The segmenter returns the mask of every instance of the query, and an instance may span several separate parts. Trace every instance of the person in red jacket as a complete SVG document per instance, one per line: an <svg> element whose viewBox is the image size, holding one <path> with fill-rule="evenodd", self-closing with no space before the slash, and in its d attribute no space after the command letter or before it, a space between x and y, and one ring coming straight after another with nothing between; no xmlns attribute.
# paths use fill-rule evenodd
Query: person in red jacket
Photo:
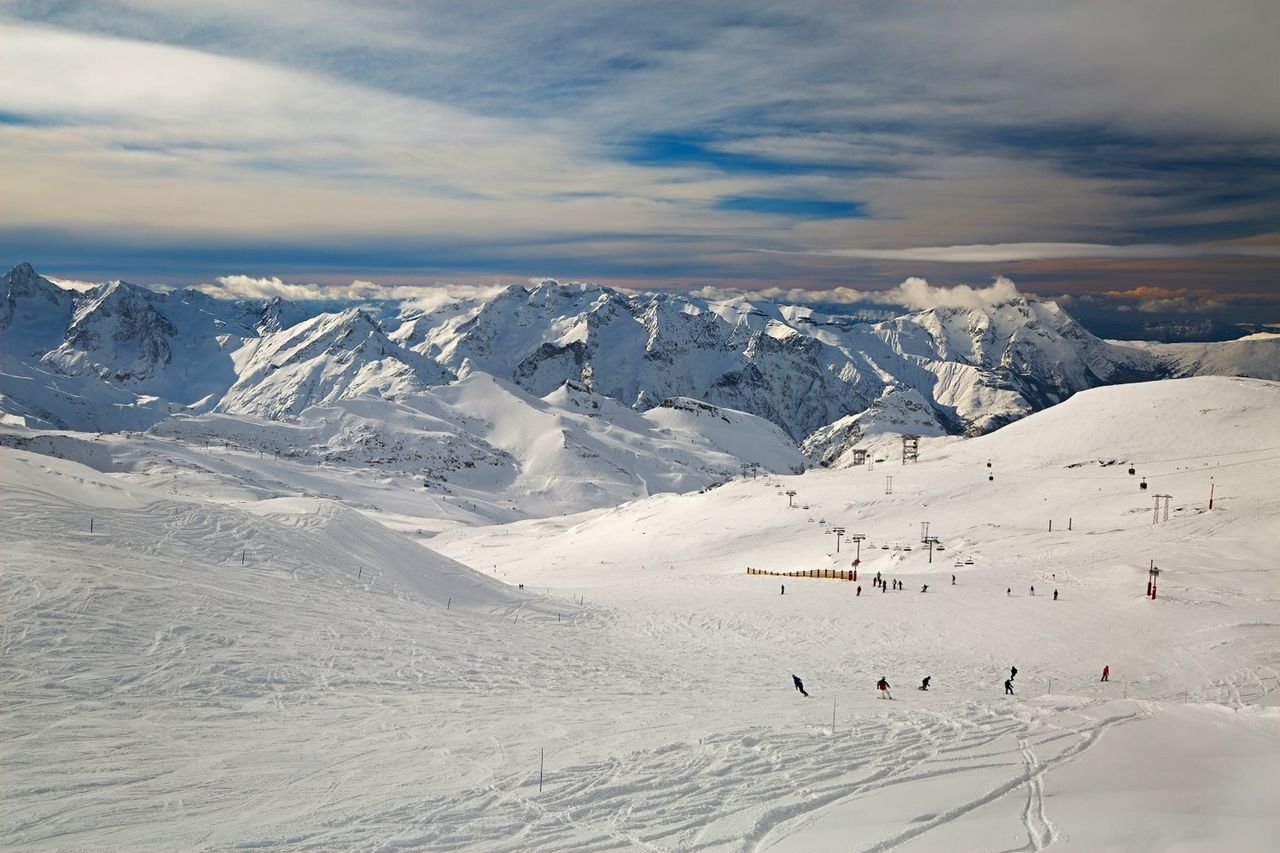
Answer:
<svg viewBox="0 0 1280 853"><path fill-rule="evenodd" d="M880 692L881 698L892 699L890 692L890 686L885 677L883 677L877 682L876 687Z"/></svg>
<svg viewBox="0 0 1280 853"><path fill-rule="evenodd" d="M1100 681L1104 682L1109 682L1109 665L1104 665Z"/></svg>

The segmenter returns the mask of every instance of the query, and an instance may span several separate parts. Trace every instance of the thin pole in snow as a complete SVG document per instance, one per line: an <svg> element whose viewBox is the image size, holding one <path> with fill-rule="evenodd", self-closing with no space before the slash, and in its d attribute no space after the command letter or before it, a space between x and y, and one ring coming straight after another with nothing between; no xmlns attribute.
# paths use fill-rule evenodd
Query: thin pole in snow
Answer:
<svg viewBox="0 0 1280 853"><path fill-rule="evenodd" d="M1051 696L1052 692L1052 680L1050 677L1048 680L1048 692Z"/></svg>
<svg viewBox="0 0 1280 853"><path fill-rule="evenodd" d="M1070 532L1073 528L1073 520L1070 516L1069 519L1068 529Z"/></svg>
<svg viewBox="0 0 1280 853"><path fill-rule="evenodd" d="M90 532L93 533L94 529L94 520L91 516L90 523Z"/></svg>
<svg viewBox="0 0 1280 853"><path fill-rule="evenodd" d="M451 609L451 597L450 597L447 602L447 611Z"/></svg>
<svg viewBox="0 0 1280 853"><path fill-rule="evenodd" d="M1048 532L1052 532L1053 526L1053 522L1051 518L1048 523Z"/></svg>
<svg viewBox="0 0 1280 853"><path fill-rule="evenodd" d="M834 736L835 732L836 722L836 699L837 698L833 697L832 727L832 735Z"/></svg>
<svg viewBox="0 0 1280 853"><path fill-rule="evenodd" d="M1126 680L1123 684L1124 690L1123 694L1123 698L1127 699L1127 682Z"/></svg>
<svg viewBox="0 0 1280 853"><path fill-rule="evenodd" d="M362 576L362 571L363 569L362 564L359 568L358 575L358 581Z"/></svg>
<svg viewBox="0 0 1280 853"><path fill-rule="evenodd" d="M540 758L539 781L539 792L541 792L543 788L544 768L545 748L540 748Z"/></svg>
<svg viewBox="0 0 1280 853"><path fill-rule="evenodd" d="M242 558L241 562L242 566L245 565L246 555L247 549L242 549Z"/></svg>

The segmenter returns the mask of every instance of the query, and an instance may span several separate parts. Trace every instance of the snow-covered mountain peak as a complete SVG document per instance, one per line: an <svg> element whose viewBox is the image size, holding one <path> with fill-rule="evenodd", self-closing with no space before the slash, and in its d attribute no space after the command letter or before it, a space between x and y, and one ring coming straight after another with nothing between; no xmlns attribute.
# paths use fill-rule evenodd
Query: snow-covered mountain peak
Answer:
<svg viewBox="0 0 1280 853"><path fill-rule="evenodd" d="M402 347L386 335L377 320L360 307L351 307L339 312L318 315L279 332L269 333L252 341L236 353L237 379L217 407L221 411L254 415L271 419L294 418L308 407L366 394L394 397L453 380L453 374L431 360Z"/></svg>
<svg viewBox="0 0 1280 853"><path fill-rule="evenodd" d="M114 281L85 294L77 303L63 343L44 358L45 362L56 366L62 372L73 375L87 371L119 383L131 383L150 378L173 360L171 341L179 332L173 322L156 308L154 291L122 281Z"/></svg>
<svg viewBox="0 0 1280 853"><path fill-rule="evenodd" d="M56 332L59 338L69 321L74 299L73 294L38 274L29 263L23 262L11 269L0 282L0 331L16 323L27 327L40 326L46 335Z"/></svg>

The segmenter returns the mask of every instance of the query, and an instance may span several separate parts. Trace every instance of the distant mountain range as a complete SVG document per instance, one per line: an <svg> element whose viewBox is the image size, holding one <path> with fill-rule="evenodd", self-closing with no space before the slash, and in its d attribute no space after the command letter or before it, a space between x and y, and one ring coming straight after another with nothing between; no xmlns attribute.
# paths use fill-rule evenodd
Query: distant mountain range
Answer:
<svg viewBox="0 0 1280 853"><path fill-rule="evenodd" d="M311 423L346 400L383 400L405 406L459 384L459 378L484 373L511 389L560 407L608 406L611 418L626 408L645 413L665 404L693 412L698 401L725 413L745 413L772 423L820 464L845 464L849 450L879 433L980 434L1100 385L1204 374L1280 379L1280 335L1206 344L1117 343L1099 340L1054 303L1021 297L980 310L939 308L872 323L804 307L741 298L712 301L669 293L630 294L597 285L544 282L532 287L512 286L489 299L457 302L425 313L401 304L354 305L335 312L273 300L222 300L196 290L160 291L116 281L83 292L67 291L20 263L0 281L0 412L31 427L91 431L148 430L174 417L230 415L286 424ZM467 431L462 420L443 429Z"/></svg>

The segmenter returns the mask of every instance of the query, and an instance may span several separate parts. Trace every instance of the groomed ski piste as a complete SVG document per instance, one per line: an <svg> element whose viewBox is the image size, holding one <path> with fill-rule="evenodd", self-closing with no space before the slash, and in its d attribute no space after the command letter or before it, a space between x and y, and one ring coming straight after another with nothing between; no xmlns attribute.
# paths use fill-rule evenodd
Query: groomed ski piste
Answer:
<svg viewBox="0 0 1280 853"><path fill-rule="evenodd" d="M493 526L450 526L433 538L406 535L408 501L397 498L393 530L376 508L311 497L246 498L249 488L179 495L118 469L119 444L93 454L94 436L79 436L80 461L0 449L3 622L0 641L0 844L20 850L482 850L487 851L1274 850L1280 829L1280 583L1280 384L1252 380L1200 378L1096 389L979 439L925 439L914 465L883 449L870 467L738 479L700 493L654 495L612 508ZM863 534L858 582L746 573L849 568L858 546L827 531ZM269 483L284 492L290 469L268 459L241 466ZM1143 595L1150 561L1161 569L1155 601ZM883 593L870 582L878 571L904 588ZM944 546L928 559L921 522ZM880 676L892 684L893 701L877 698ZM1170 494L1168 519L1152 505ZM1012 665L1016 695L1002 695Z"/></svg>

